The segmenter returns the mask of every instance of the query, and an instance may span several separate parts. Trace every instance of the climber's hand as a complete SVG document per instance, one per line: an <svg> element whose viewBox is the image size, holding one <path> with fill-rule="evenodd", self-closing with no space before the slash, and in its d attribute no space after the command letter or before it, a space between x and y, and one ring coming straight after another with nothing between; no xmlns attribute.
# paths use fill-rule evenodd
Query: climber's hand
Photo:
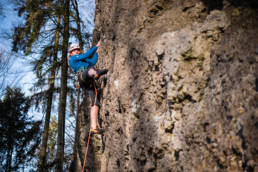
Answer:
<svg viewBox="0 0 258 172"><path fill-rule="evenodd" d="M100 41L99 41L96 46L99 47L100 47Z"/></svg>

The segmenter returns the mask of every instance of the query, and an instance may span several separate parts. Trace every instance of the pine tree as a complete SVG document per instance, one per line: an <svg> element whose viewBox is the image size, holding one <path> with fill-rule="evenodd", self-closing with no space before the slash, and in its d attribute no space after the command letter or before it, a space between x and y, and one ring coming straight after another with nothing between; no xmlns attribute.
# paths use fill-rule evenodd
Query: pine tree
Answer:
<svg viewBox="0 0 258 172"><path fill-rule="evenodd" d="M75 133L73 149L73 152L71 165L69 170L72 171L76 170L75 169L75 164L77 161L78 146L79 140L79 127L80 123L79 118L79 114L80 96L80 89L77 90L77 94L76 107L77 111L75 119L76 120ZM77 0L72 0L72 4L74 11L75 15L74 16L77 28L73 29L75 35L79 41L79 44L81 48L81 52L83 52L84 42L82 38L81 25L81 20L78 7L78 3Z"/></svg>
<svg viewBox="0 0 258 172"><path fill-rule="evenodd" d="M1 98L3 94L4 94L6 81L7 75L11 65L11 57L8 55L7 54L4 50L0 49L0 96Z"/></svg>
<svg viewBox="0 0 258 172"><path fill-rule="evenodd" d="M79 41L79 44L81 48L81 52L83 52L83 46L84 44L82 36L81 27L81 21L78 7L78 3L77 0L71 0L72 2L72 4L75 15L71 15L74 16L76 24L76 27L78 27L74 29L73 27L72 30L75 34L75 35Z"/></svg>
<svg viewBox="0 0 258 172"><path fill-rule="evenodd" d="M53 99L54 89L55 80L56 72L56 66L57 60L58 48L60 36L60 15L58 15L57 26L57 28L55 36L55 42L54 46L53 59L50 77L48 82L49 84L49 88L47 92L47 103L45 121L44 126L44 130L42 138L42 145L40 151L40 157L39 161L38 170L40 172L44 171L45 168L46 170L46 164L45 166L46 160L46 153L48 137L49 126L51 110L52 103Z"/></svg>
<svg viewBox="0 0 258 172"><path fill-rule="evenodd" d="M6 172L12 171L21 168L21 165L31 160L35 155L36 150L40 141L40 121L34 121L28 117L28 111L30 107L30 99L24 96L20 89L16 88L12 89L7 87L5 95L3 99L4 100L0 100L0 131L1 135L0 142L0 151L1 157L5 157L1 162L3 167Z"/></svg>
<svg viewBox="0 0 258 172"><path fill-rule="evenodd" d="M48 171L54 171L55 157L56 150L57 138L57 125L58 127L57 121L55 116L52 116L51 119L49 126L48 137L47 147L46 152L46 156L48 160L45 165L45 170Z"/></svg>
<svg viewBox="0 0 258 172"><path fill-rule="evenodd" d="M61 34L61 9L62 5L61 0L53 0L33 1L27 0L19 9L19 15L26 14L26 22L24 26L17 27L14 34L13 49L16 50L22 49L27 55L33 53L32 47L36 45L39 40L41 45L43 43L43 49L40 54L42 54L39 57L30 63L34 66L33 70L35 71L37 77L37 81L35 84L34 90L40 90L36 93L33 96L34 103L36 107L40 104L43 105L43 109L46 113L44 123L44 129L42 137L42 143L39 156L38 171L42 171L46 170L46 153L48 137L49 125L54 92L58 90L55 89L55 83L56 75L59 65L58 60L59 42ZM43 42L42 39L44 39L45 35L50 35L54 39L49 39ZM49 89L38 89L47 84ZM48 25L48 27L53 26L47 32L45 26Z"/></svg>
<svg viewBox="0 0 258 172"><path fill-rule="evenodd" d="M65 123L66 106L67 86L67 74L68 70L67 57L68 50L69 34L69 17L70 7L69 9L70 0L64 0L64 19L63 23L64 27L63 38L62 50L61 67L61 87L59 99L58 120L58 135L57 148L56 163L57 161L56 170L58 172L62 172L63 170L64 156L64 143Z"/></svg>

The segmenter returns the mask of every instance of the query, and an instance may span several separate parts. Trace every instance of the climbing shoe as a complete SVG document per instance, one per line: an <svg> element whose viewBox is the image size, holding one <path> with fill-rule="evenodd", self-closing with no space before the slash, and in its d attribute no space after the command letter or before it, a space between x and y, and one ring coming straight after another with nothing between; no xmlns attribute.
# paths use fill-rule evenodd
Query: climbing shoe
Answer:
<svg viewBox="0 0 258 172"><path fill-rule="evenodd" d="M102 70L97 71L97 74L95 76L96 81L98 79L103 75L107 73L109 71L106 69Z"/></svg>
<svg viewBox="0 0 258 172"><path fill-rule="evenodd" d="M103 133L103 129L90 129L92 135L93 134L102 134Z"/></svg>

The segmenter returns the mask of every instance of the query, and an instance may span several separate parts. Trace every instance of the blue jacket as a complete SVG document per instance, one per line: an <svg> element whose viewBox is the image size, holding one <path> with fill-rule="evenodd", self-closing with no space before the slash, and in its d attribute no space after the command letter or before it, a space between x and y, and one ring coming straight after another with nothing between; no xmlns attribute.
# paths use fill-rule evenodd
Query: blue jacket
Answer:
<svg viewBox="0 0 258 172"><path fill-rule="evenodd" d="M98 59L98 54L96 52L98 48L99 47L95 46L89 50L85 53L77 55L71 56L69 60L69 64L72 69L76 72L80 71L78 70L81 69L89 69L87 68L92 67L97 63Z"/></svg>

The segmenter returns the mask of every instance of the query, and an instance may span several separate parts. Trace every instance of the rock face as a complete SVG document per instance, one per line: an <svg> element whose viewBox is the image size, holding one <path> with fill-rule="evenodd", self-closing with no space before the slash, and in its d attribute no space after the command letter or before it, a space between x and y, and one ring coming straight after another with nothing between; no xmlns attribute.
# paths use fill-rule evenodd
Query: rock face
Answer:
<svg viewBox="0 0 258 172"><path fill-rule="evenodd" d="M223 0L210 1L202 0L149 0L145 1L137 0L97 0L96 5L96 12L94 36L95 43L99 38L102 43L99 53L100 57L97 67L110 69L106 79L102 84L102 96L100 114L101 125L105 130L103 136L94 136L90 155L87 170L92 171L130 171L134 172L143 171L172 172L181 171L258 171L258 49L258 2L249 0ZM85 124L81 126L81 130L85 131ZM86 142L81 139L83 146Z"/></svg>

